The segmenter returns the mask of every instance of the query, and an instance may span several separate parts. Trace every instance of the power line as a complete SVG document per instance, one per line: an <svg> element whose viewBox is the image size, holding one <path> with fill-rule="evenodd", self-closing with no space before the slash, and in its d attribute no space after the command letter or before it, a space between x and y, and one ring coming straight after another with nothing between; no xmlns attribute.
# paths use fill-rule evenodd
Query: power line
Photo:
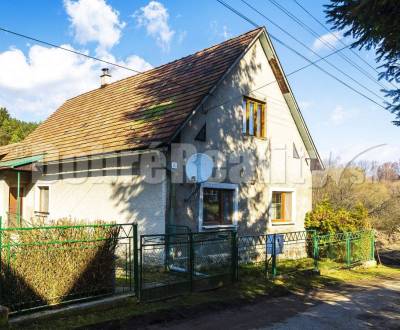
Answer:
<svg viewBox="0 0 400 330"><path fill-rule="evenodd" d="M20 37L43 44L56 48L81 56L94 60L110 65L124 69L134 72L138 73L142 73L142 72L119 64L104 60L98 58L90 55L86 54L54 44L43 40L32 37L29 36L21 33L16 32L0 27L0 31L1 31Z"/></svg>
<svg viewBox="0 0 400 330"><path fill-rule="evenodd" d="M41 39L36 38L20 33L7 29L0 27L0 31L2 31L19 37L33 41L39 43L52 47L77 55L81 56L97 61L133 72L134 72L138 74L144 73L143 72L129 67L98 58L81 52L63 47L50 42L45 41ZM171 82L177 86L179 86L183 88L184 88L188 87L177 82L172 79Z"/></svg>
<svg viewBox="0 0 400 330"><path fill-rule="evenodd" d="M329 42L322 39L320 39L320 35L308 25L299 19L281 4L280 4L274 0L267 0L276 7L295 22L305 30L315 37L319 39L323 44L332 50L334 50L336 47ZM381 87L381 88L385 89L385 86L367 71L360 66L345 54L341 53L339 56L374 83ZM331 35L344 45L346 44L341 40L334 34ZM328 32L331 33L331 32L328 28Z"/></svg>
<svg viewBox="0 0 400 330"><path fill-rule="evenodd" d="M336 51L326 55L322 58L309 63L298 68L285 75L287 77L288 77L297 73L321 61L325 58L329 57L347 48L347 46L346 46L336 50ZM224 101L224 102L205 109L207 111L224 105L232 101L243 97L243 95L241 95L236 97L232 97ZM278 83L276 79L273 79L275 80L269 82L250 90L246 91L246 93L250 93L255 92L274 83ZM263 94L267 97L268 95Z"/></svg>
<svg viewBox="0 0 400 330"><path fill-rule="evenodd" d="M287 44L278 38L269 33L270 37L277 42L297 55L316 67L323 72L340 83L353 91L371 102L384 109L386 109L385 107L377 102L371 98L350 85L323 68L315 63L314 63L308 58ZM256 27L259 26L250 19L226 3L222 0L215 0L228 9L247 21Z"/></svg>
<svg viewBox="0 0 400 330"><path fill-rule="evenodd" d="M317 18L308 10L296 0L293 0L296 4L314 20L328 32L331 33L331 30ZM355 51L351 48L349 48L350 51L363 62L378 74L380 74L380 72L373 66ZM341 43L342 45L346 44L339 38L334 34L333 35L337 41ZM389 81L389 82L393 87L397 88L397 86L393 84L393 83Z"/></svg>
<svg viewBox="0 0 400 330"><path fill-rule="evenodd" d="M311 48L279 25L245 0L240 0L246 5L276 27L281 31L294 40L306 49L311 52L318 57L321 58L321 56ZM324 58L324 62L325 62L330 66L345 76L359 86L379 98L383 101L385 101L385 99L352 77L347 73L332 63L325 59Z"/></svg>

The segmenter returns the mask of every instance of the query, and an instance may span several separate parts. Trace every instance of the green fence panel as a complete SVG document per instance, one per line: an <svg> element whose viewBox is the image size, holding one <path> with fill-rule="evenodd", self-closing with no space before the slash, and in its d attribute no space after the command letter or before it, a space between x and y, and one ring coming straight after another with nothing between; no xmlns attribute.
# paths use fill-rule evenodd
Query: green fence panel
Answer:
<svg viewBox="0 0 400 330"><path fill-rule="evenodd" d="M270 274L274 277L278 275L282 275L314 269L316 265L315 263L316 239L312 232L304 231L297 231L295 232L278 233L272 234L252 235L242 236L238 237L238 262L240 266L240 272L246 272L251 268L251 272L258 271L268 278Z"/></svg>
<svg viewBox="0 0 400 330"><path fill-rule="evenodd" d="M213 231L196 233L191 232L157 235L140 235L140 300L145 301L158 300L187 293L215 288L233 281L236 264L236 235L235 231Z"/></svg>
<svg viewBox="0 0 400 330"><path fill-rule="evenodd" d="M133 240L136 229L136 224L94 224L92 225L58 226L49 226L14 228L0 228L0 304L9 307L12 313L55 305L96 298L100 296L134 292L136 278L135 273Z"/></svg>
<svg viewBox="0 0 400 330"><path fill-rule="evenodd" d="M325 263L325 267L333 268L348 267L352 267L366 261L374 259L374 232L370 230L362 231L351 233L339 233L322 235L318 235L317 238L318 260L326 261Z"/></svg>

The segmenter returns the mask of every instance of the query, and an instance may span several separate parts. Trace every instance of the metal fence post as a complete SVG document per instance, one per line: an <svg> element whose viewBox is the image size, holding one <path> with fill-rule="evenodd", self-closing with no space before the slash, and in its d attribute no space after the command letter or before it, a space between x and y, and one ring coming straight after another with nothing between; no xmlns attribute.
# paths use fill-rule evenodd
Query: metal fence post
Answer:
<svg viewBox="0 0 400 330"><path fill-rule="evenodd" d="M137 297L139 297L139 262L138 235L138 230L137 225L135 222L132 226L133 232L133 258L134 278L134 292Z"/></svg>
<svg viewBox="0 0 400 330"><path fill-rule="evenodd" d="M346 264L349 268L351 264L351 248L350 237L350 233L347 232L346 235Z"/></svg>
<svg viewBox="0 0 400 330"><path fill-rule="evenodd" d="M265 262L264 260L265 268L265 275L268 279L268 268L269 264L268 255L268 234L266 234L265 237Z"/></svg>
<svg viewBox="0 0 400 330"><path fill-rule="evenodd" d="M3 233L2 220L2 216L0 216L0 300L1 298L0 302L1 302L3 297L2 296L2 286L3 278L2 273L3 269L2 264L2 255L3 243L2 239Z"/></svg>
<svg viewBox="0 0 400 330"><path fill-rule="evenodd" d="M272 253L272 274L273 278L276 277L277 273L276 264L276 234L273 234L273 238Z"/></svg>
<svg viewBox="0 0 400 330"><path fill-rule="evenodd" d="M370 260L374 260L375 258L375 231L373 230L371 230L371 245L370 250L371 254L370 255Z"/></svg>
<svg viewBox="0 0 400 330"><path fill-rule="evenodd" d="M238 253L237 232L234 230L233 229L231 237L232 243L231 242L232 252L231 250L232 256L231 255L232 263L231 261L232 270L232 282L236 281L238 278L238 266L239 268L238 259Z"/></svg>
<svg viewBox="0 0 400 330"><path fill-rule="evenodd" d="M190 287L190 291L193 291L193 287L194 269L194 254L193 237L193 233L191 232L187 235L189 235L189 275Z"/></svg>
<svg viewBox="0 0 400 330"><path fill-rule="evenodd" d="M317 231L313 231L313 251L314 267L314 271L317 272L318 272L319 269L318 268L319 250L318 239L316 232Z"/></svg>

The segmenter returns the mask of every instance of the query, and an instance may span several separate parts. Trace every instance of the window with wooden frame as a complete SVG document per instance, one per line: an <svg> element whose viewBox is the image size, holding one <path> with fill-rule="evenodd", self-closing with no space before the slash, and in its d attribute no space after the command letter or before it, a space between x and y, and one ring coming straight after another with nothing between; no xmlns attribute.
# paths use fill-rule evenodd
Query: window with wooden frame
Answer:
<svg viewBox="0 0 400 330"><path fill-rule="evenodd" d="M272 222L292 222L292 192L280 192L274 191L273 193L272 191L271 212Z"/></svg>
<svg viewBox="0 0 400 330"><path fill-rule="evenodd" d="M259 137L264 139L266 136L266 131L265 108L265 102L259 101L255 99L246 97L243 99L242 118L242 133L246 135Z"/></svg>
<svg viewBox="0 0 400 330"><path fill-rule="evenodd" d="M204 188L203 193L203 225L233 225L234 197L234 190L224 189Z"/></svg>
<svg viewBox="0 0 400 330"><path fill-rule="evenodd" d="M49 212L49 187L47 186L40 186L39 189L39 213L45 213L45 214Z"/></svg>

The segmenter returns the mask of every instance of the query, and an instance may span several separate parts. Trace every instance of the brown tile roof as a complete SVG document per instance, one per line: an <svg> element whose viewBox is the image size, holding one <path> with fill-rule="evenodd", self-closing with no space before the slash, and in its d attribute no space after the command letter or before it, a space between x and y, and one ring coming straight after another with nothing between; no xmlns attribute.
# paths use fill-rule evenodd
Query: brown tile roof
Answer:
<svg viewBox="0 0 400 330"><path fill-rule="evenodd" d="M259 28L196 53L137 75L120 80L101 88L93 90L68 100L21 143L1 160L8 160L45 153L45 161L50 161L67 158L151 147L154 143L165 144L169 141L211 89L263 29Z"/></svg>

